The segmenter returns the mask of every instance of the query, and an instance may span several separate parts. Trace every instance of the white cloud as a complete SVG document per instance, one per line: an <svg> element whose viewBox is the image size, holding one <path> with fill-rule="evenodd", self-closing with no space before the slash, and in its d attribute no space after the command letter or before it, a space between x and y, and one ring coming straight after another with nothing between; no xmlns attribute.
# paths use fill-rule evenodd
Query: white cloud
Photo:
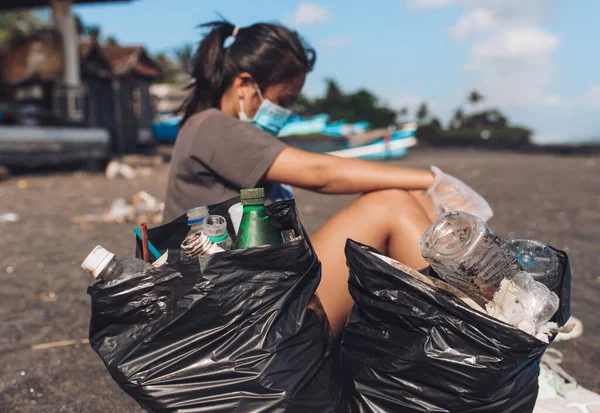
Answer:
<svg viewBox="0 0 600 413"><path fill-rule="evenodd" d="M292 13L283 20L288 24L295 26L305 26L328 22L334 19L331 13L326 7L312 3L301 3Z"/></svg>
<svg viewBox="0 0 600 413"><path fill-rule="evenodd" d="M421 8L432 7L439 7L447 5L454 2L459 1L457 0L408 0L407 4L411 8L416 8L423 7Z"/></svg>
<svg viewBox="0 0 600 413"><path fill-rule="evenodd" d="M557 70L553 54L560 42L559 37L543 28L543 24L547 16L552 12L553 0L408 0L408 6L431 7L443 7L451 4L464 8L464 13L449 31L450 35L456 39L466 42L470 47L470 57L464 68L480 75L480 79L472 85L481 91L490 105L501 105L512 108L527 106L563 106L567 104L564 99L548 90L552 83L553 77Z"/></svg>
<svg viewBox="0 0 600 413"><path fill-rule="evenodd" d="M327 38L323 40L319 43L321 47L328 48L333 48L342 47L347 45L350 44L350 37L346 35L341 35L339 36L335 36Z"/></svg>
<svg viewBox="0 0 600 413"><path fill-rule="evenodd" d="M584 100L586 104L594 106L600 106L600 85L594 85L592 86L591 86Z"/></svg>
<svg viewBox="0 0 600 413"><path fill-rule="evenodd" d="M474 32L493 29L496 23L494 13L484 8L477 8L462 16L457 23L451 30L452 35L459 39L465 38L465 37Z"/></svg>
<svg viewBox="0 0 600 413"><path fill-rule="evenodd" d="M553 51L558 44L558 37L533 26L531 27L525 27L500 30L489 39L478 43L472 48L472 52L475 59L527 59L533 57L547 54Z"/></svg>

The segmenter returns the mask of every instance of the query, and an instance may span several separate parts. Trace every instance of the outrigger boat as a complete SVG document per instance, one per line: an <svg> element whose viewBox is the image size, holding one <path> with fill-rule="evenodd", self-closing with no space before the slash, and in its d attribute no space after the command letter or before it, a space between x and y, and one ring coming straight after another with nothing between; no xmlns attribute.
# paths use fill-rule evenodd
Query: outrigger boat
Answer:
<svg viewBox="0 0 600 413"><path fill-rule="evenodd" d="M319 115L309 119L297 119L283 130L278 138L293 147L317 153L325 153L341 157L372 160L393 159L405 156L409 148L417 145L416 134L417 124L409 123L399 128L386 128L367 130L368 124L361 122L354 124L348 124L344 122L328 123L328 115ZM179 116L164 116L155 123L153 129L155 138L160 142L175 142L178 130Z"/></svg>

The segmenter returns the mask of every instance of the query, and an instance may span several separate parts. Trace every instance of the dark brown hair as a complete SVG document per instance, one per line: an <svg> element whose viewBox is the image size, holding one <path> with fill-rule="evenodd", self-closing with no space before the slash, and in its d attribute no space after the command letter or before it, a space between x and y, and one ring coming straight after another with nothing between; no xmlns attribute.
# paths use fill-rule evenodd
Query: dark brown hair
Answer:
<svg viewBox="0 0 600 413"><path fill-rule="evenodd" d="M193 80L191 93L184 105L185 113L181 124L198 112L211 107L218 107L222 96L239 73L246 72L252 75L261 90L296 76L310 72L314 66L317 54L296 32L277 24L259 23L239 29L229 46L225 45L226 40L232 37L235 26L227 21L216 21L199 26L210 30L201 42L195 54L191 76Z"/></svg>

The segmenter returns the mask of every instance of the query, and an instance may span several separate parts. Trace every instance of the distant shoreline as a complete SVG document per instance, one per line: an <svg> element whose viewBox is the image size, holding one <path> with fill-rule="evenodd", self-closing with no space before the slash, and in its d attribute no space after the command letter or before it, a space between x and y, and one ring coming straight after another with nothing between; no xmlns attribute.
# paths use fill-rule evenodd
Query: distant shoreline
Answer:
<svg viewBox="0 0 600 413"><path fill-rule="evenodd" d="M533 144L511 147L488 147L472 145L454 145L450 144L439 146L433 146L420 143L411 149L411 151L421 151L425 152L450 150L448 151L465 150L500 152L526 153L541 154L577 155L595 155L600 154L600 142L589 142L591 143L563 144L547 144L541 145Z"/></svg>

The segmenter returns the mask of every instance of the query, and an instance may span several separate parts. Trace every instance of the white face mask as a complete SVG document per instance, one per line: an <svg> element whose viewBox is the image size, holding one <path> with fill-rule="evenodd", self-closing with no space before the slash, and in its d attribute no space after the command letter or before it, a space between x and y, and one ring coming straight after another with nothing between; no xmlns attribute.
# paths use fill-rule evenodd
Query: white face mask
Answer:
<svg viewBox="0 0 600 413"><path fill-rule="evenodd" d="M255 87L258 95L261 100L261 104L252 120L251 121L245 112L243 100L244 99L240 98L240 106L239 119L246 122L250 122L264 131L275 136L277 136L292 115L292 111L282 107L264 98L258 86L255 83Z"/></svg>

